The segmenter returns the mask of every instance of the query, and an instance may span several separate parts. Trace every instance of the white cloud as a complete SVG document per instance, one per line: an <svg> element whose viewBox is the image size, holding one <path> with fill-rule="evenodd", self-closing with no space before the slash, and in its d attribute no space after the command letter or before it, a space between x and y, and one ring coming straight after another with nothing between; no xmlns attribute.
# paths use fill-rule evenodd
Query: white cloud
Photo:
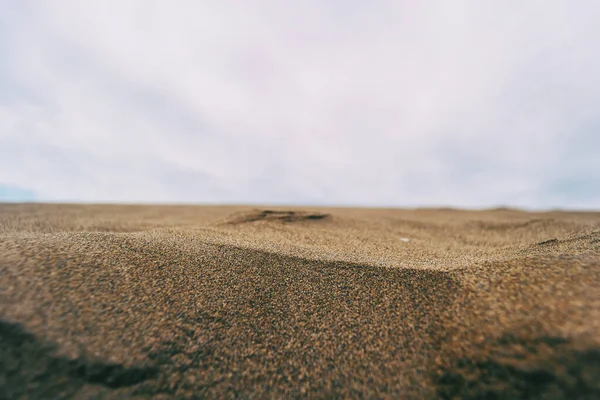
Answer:
<svg viewBox="0 0 600 400"><path fill-rule="evenodd" d="M545 1L486 3L471 1L442 2L266 1L235 2L59 1L0 5L0 73L0 182L34 190L42 199L95 201L277 202L382 205L427 205L490 206L500 204L535 207L560 206L599 207L600 191L572 189L599 181L600 171L599 150L578 143L600 144L594 129L599 126L596 104L600 104L600 57L594 51L600 36L599 6L594 2Z"/></svg>

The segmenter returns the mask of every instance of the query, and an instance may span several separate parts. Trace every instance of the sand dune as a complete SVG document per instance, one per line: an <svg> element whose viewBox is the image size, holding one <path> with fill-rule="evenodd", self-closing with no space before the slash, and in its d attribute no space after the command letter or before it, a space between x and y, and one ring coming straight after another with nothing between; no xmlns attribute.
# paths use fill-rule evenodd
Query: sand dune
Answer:
<svg viewBox="0 0 600 400"><path fill-rule="evenodd" d="M289 397L466 398L600 398L600 213L529 213L506 209L482 211L315 208L298 209L242 207L23 205L0 205L0 398L58 398L62 397L141 398L237 397L274 398Z"/></svg>

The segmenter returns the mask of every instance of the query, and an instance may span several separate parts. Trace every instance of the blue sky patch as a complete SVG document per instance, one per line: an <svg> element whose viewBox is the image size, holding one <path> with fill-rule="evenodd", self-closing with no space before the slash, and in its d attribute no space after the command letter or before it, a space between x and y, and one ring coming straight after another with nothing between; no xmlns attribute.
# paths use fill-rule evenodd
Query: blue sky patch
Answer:
<svg viewBox="0 0 600 400"><path fill-rule="evenodd" d="M36 200L36 195L34 191L10 185L7 185L0 183L0 202L27 202Z"/></svg>

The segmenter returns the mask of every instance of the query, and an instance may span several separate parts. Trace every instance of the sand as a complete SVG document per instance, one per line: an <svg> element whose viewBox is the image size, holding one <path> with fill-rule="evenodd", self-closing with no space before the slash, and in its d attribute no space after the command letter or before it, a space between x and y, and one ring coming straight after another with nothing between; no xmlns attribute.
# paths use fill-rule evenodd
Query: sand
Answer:
<svg viewBox="0 0 600 400"><path fill-rule="evenodd" d="M353 398L463 399L504 398L585 399L600 398L600 213L562 212L531 213L508 209L479 211L324 208L297 208L0 204L0 398Z"/></svg>

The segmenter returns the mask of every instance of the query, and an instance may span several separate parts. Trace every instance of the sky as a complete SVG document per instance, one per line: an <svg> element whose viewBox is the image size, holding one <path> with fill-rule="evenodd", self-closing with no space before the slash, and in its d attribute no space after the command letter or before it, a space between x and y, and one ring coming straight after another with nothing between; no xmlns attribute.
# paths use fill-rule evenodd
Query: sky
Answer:
<svg viewBox="0 0 600 400"><path fill-rule="evenodd" d="M424 206L600 209L600 1L495 1L307 0L302 2L275 0L138 0L0 0L0 201L328 205L406 207Z"/></svg>

